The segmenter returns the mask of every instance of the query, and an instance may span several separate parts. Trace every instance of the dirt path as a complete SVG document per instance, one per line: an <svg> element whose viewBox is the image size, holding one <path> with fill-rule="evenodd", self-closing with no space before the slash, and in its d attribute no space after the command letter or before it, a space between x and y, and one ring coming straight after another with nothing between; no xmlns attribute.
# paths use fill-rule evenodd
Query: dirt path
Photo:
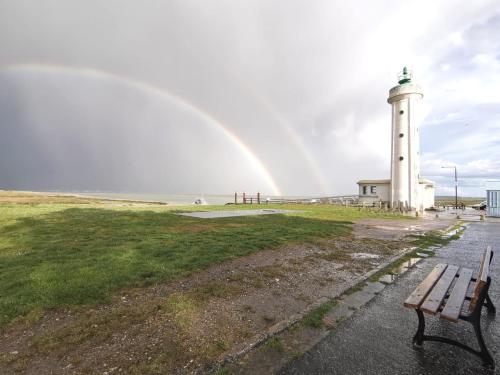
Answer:
<svg viewBox="0 0 500 375"><path fill-rule="evenodd" d="M360 220L353 225L354 235L357 238L367 238L391 240L397 240L402 239L406 236L411 235L419 235L429 231L438 230L442 230L454 224L456 220L451 218L435 220L432 215L428 215L417 220L396 220L374 219L368 219Z"/></svg>
<svg viewBox="0 0 500 375"><path fill-rule="evenodd" d="M274 250L263 251L211 267L188 278L147 288L124 291L108 304L92 308L51 311L35 319L13 324L3 333L0 345L0 373L51 374L147 374L194 373L207 371L214 362L239 351L265 330L302 311L313 302L324 296L338 295L361 279L365 273L407 248L410 244L403 238L408 232L408 221L377 220L357 222L353 235L349 237L318 240L312 244L290 245ZM416 230L443 229L451 223L442 221L415 220L412 224Z"/></svg>

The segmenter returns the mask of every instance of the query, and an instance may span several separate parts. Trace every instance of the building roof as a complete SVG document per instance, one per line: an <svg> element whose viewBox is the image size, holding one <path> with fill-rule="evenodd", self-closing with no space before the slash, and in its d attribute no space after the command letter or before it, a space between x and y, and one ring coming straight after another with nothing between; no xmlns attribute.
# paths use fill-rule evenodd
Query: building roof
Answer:
<svg viewBox="0 0 500 375"><path fill-rule="evenodd" d="M419 179L419 183L422 184L427 184L434 185L435 183L435 182L424 178L420 178L422 179Z"/></svg>
<svg viewBox="0 0 500 375"><path fill-rule="evenodd" d="M360 180L356 183L359 184L390 184L390 179L371 180L366 179L368 180Z"/></svg>
<svg viewBox="0 0 500 375"><path fill-rule="evenodd" d="M389 179L377 179L379 180L371 179L368 179L364 180L360 180L356 183L359 184L390 184L391 180ZM435 184L434 181L429 180L429 179L422 178L418 180L420 184L428 184L433 185Z"/></svg>
<svg viewBox="0 0 500 375"><path fill-rule="evenodd" d="M363 180L360 180L356 183L359 184L390 184L391 180L389 179L377 179L379 180L373 179L367 179ZM418 180L420 184L429 184L433 185L436 184L432 181L424 178L422 178Z"/></svg>

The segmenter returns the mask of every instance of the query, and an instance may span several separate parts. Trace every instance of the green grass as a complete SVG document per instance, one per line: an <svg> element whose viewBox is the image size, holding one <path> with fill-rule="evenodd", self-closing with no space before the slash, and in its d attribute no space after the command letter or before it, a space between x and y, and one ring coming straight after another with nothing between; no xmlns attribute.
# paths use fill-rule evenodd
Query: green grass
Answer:
<svg viewBox="0 0 500 375"><path fill-rule="evenodd" d="M222 367L220 368L216 371L214 375L230 375L230 372L228 368L226 367Z"/></svg>
<svg viewBox="0 0 500 375"><path fill-rule="evenodd" d="M265 342L264 346L266 349L275 351L281 353L284 351L284 347L283 343L279 337L278 336L274 336Z"/></svg>
<svg viewBox="0 0 500 375"><path fill-rule="evenodd" d="M175 279L205 268L209 265L288 243L309 241L323 237L347 235L351 232L351 221L366 217L396 217L391 214L383 214L343 207L291 205L250 207L296 209L304 211L292 214L209 219L198 219L174 215L178 210L191 211L201 207L172 207L156 205L123 207L91 202L69 203L0 203L0 318L0 328L18 316L31 317L40 315L40 311L55 308L99 303L105 301L122 288L139 287ZM249 206L203 206L203 210L249 209ZM201 293L218 295L231 292L213 286Z"/></svg>
<svg viewBox="0 0 500 375"><path fill-rule="evenodd" d="M367 286L366 282L360 282L358 283L344 292L345 295L351 295L362 290L363 290L363 288Z"/></svg>
<svg viewBox="0 0 500 375"><path fill-rule="evenodd" d="M302 319L301 323L305 326L315 328L321 328L324 324L323 319L326 315L337 303L334 299L331 301L327 302L317 308L313 310Z"/></svg>

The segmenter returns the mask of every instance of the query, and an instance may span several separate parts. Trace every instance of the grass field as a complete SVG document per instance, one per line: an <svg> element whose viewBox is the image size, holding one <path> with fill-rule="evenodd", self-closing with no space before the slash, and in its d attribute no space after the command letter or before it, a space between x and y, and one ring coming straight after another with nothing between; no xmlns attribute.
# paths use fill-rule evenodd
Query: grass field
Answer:
<svg viewBox="0 0 500 375"><path fill-rule="evenodd" d="M0 329L16 317L37 314L46 309L103 302L122 288L143 286L184 276L213 264L261 250L277 247L286 243L311 241L317 238L350 234L352 220L368 217L396 217L393 215L335 206L307 205L279 205L278 208L303 210L294 214L208 219L198 219L175 215L178 210L199 210L200 207L172 207L163 205L122 203L67 197L58 197L8 192L0 192L0 315ZM249 206L203 206L203 210L249 209Z"/></svg>

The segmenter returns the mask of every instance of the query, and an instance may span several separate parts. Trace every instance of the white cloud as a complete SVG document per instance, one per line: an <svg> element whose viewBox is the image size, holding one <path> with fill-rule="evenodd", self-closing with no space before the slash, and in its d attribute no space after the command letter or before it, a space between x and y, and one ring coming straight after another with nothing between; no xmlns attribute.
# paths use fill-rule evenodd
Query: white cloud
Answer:
<svg viewBox="0 0 500 375"><path fill-rule="evenodd" d="M449 35L448 40L455 46L459 46L463 44L464 42L461 32L454 32Z"/></svg>
<svg viewBox="0 0 500 375"><path fill-rule="evenodd" d="M453 168L441 168L444 166L456 166L457 170L459 191L459 195L476 196L483 196L488 180L500 179L500 159L495 160L489 159L483 159L471 160L464 163L455 163L454 161L440 158L437 154L428 153L422 156L421 167L423 174L436 182L437 186L437 193L440 195L454 195L454 172Z"/></svg>
<svg viewBox="0 0 500 375"><path fill-rule="evenodd" d="M476 55L472 58L473 63L477 64L478 65L482 68L500 69L500 63L497 59L497 57L490 54L485 53L481 53Z"/></svg>
<svg viewBox="0 0 500 375"><path fill-rule="evenodd" d="M493 177L491 178L500 176L500 159L497 160L485 159L472 160L462 164L454 162L450 160L446 160L439 158L432 158L436 155L428 154L424 154L421 161L421 167L426 175L435 176L443 175L444 173L442 169L443 166L456 166L460 176L467 177L486 177L484 178Z"/></svg>

